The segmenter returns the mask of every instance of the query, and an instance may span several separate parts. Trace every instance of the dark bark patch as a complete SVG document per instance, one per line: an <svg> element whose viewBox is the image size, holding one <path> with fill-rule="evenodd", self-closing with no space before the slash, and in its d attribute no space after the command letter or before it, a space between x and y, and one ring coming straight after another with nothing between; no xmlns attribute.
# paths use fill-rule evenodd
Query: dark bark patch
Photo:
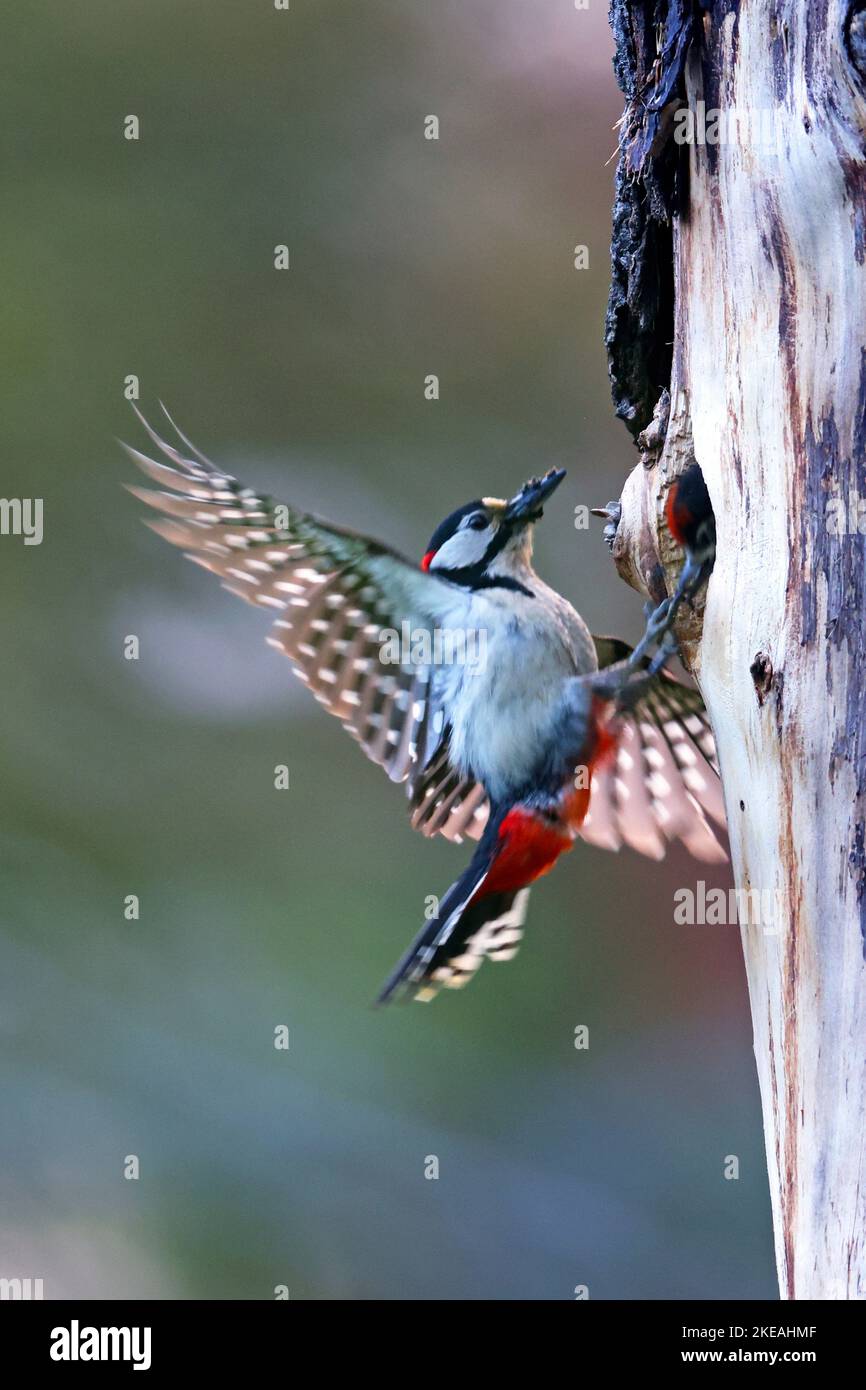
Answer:
<svg viewBox="0 0 866 1390"><path fill-rule="evenodd" d="M772 663L768 655L763 652L757 652L750 666L750 674L757 697L759 706L763 707L766 699L772 690L774 673Z"/></svg>
<svg viewBox="0 0 866 1390"><path fill-rule="evenodd" d="M861 81L866 82L866 0L858 0L849 5L844 28L844 35L846 50L850 61Z"/></svg>
<svg viewBox="0 0 866 1390"><path fill-rule="evenodd" d="M797 293L794 260L775 196L770 190L766 190L764 198L765 219L762 245L769 262L777 271L779 286L779 306L778 329L779 343L783 356L787 390L792 408L792 421L799 417L797 393L796 350Z"/></svg>
<svg viewBox="0 0 866 1390"><path fill-rule="evenodd" d="M780 104L785 101L791 86L792 62L792 47L788 24L773 14L770 18L770 33L772 60L774 95Z"/></svg>
<svg viewBox="0 0 866 1390"><path fill-rule="evenodd" d="M844 178L847 200L850 207L854 234L854 252L857 263L862 265L866 259L866 180L864 176L863 162L841 153L840 162Z"/></svg>
<svg viewBox="0 0 866 1390"><path fill-rule="evenodd" d="M769 262L776 270L779 290L778 338L781 351L785 388L789 404L789 418L795 427L800 418L799 387L796 356L797 318L798 303L797 298L796 267L789 240L774 192L768 188L764 190L764 228L762 234L762 247Z"/></svg>
<svg viewBox="0 0 866 1390"><path fill-rule="evenodd" d="M634 437L650 423L654 407L662 390L669 385L671 373L674 301L672 228L652 215L642 184L629 176L622 162L617 172L611 248L611 284L605 326L605 339L615 414L624 421Z"/></svg>
<svg viewBox="0 0 866 1390"><path fill-rule="evenodd" d="M854 423L853 442L853 452L855 459L859 461L861 471L866 461L866 347L861 347L860 366L856 415Z"/></svg>
<svg viewBox="0 0 866 1390"><path fill-rule="evenodd" d="M707 112L727 110L733 103L733 85L738 59L739 35L739 0L716 0L707 10L701 32L700 60L702 79L702 95ZM718 145L707 142L700 150L710 176L717 175L719 154ZM721 41L714 32L724 26L729 15L733 16L725 42Z"/></svg>
<svg viewBox="0 0 866 1390"><path fill-rule="evenodd" d="M844 648L847 659L844 723L837 729L832 746L827 776L833 784L841 767L851 767L855 782L855 799L852 805L852 847L849 854L849 871L855 876L859 909L859 928L866 952L866 893L864 889L866 865L863 828L866 809L866 537L860 531L859 499L863 496L866 393L866 356L862 350L857 416L854 425L854 448L850 453L842 448L833 410L829 410L815 431L811 416L806 423L804 500L812 506L815 522L810 535L801 536L801 553L811 558L812 583L802 587L815 623L816 589L814 576L823 576L827 612L825 679L829 697L837 691L833 666L834 652ZM828 524L827 495L842 503L837 524Z"/></svg>
<svg viewBox="0 0 866 1390"><path fill-rule="evenodd" d="M685 96L684 69L696 22L692 0L611 0L610 21L615 40L614 71L627 101L620 129L620 155L616 179L611 247L611 286L605 326L605 340L615 412L635 437L651 422L654 405L671 378L674 301L672 218L683 205L686 170L685 149L672 139L674 117Z"/></svg>
<svg viewBox="0 0 866 1390"><path fill-rule="evenodd" d="M784 671L776 671L773 677L773 688L775 697L774 708L774 713L777 735L781 741L784 731L784 699L785 677Z"/></svg>
<svg viewBox="0 0 866 1390"><path fill-rule="evenodd" d="M834 85L827 81L827 39L829 27L829 0L809 0L809 15L806 27L803 54L803 74L810 103L818 112L839 114Z"/></svg>
<svg viewBox="0 0 866 1390"><path fill-rule="evenodd" d="M860 927L864 959L866 959L866 922L863 909L864 899L866 892L866 823L861 819L854 823L852 837L852 846L848 856L848 862L849 870L854 880L857 900L861 907L861 916Z"/></svg>

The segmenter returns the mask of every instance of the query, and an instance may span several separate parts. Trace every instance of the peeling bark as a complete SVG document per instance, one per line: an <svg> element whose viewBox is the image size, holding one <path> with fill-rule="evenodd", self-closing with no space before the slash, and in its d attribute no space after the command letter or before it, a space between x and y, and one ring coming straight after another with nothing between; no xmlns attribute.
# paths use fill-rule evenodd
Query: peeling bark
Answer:
<svg viewBox="0 0 866 1390"><path fill-rule="evenodd" d="M670 384L673 311L672 215L678 203L685 165L681 150L670 140L673 118L685 99L684 66L693 31L693 0L654 0L639 6L624 0L612 0L610 18L617 44L614 66L618 82L628 102L620 126L621 157L617 167L611 248L612 272L605 333L615 411L635 436L650 424L659 395Z"/></svg>
<svg viewBox="0 0 866 1390"><path fill-rule="evenodd" d="M866 6L829 0L714 0L697 9L685 52L674 48L668 97L738 115L719 142L678 146L667 164L677 170L671 248L674 308L670 422L658 457L635 470L624 492L618 564L631 582L652 592L646 570L654 547L669 587L672 559L661 516L665 488L692 449L704 473L716 515L719 548L702 624L693 618L686 649L713 720L721 760L737 888L768 893L776 904L775 922L742 926L753 1018L781 1291L785 1298L866 1298L866 1175L863 1170L866 1081L866 322ZM679 4L617 2L613 10L620 69L632 67L629 106L654 61L664 66L664 42L651 55L634 42L664 10L662 36L684 21ZM619 314L620 337L608 335L614 392L646 426L646 382L625 365L641 352L650 316ZM637 202L644 177L653 180L664 155L652 137L633 156L624 142L620 173ZM632 284L647 278L655 248L646 236L633 244ZM623 133L645 120L640 102ZM612 304L620 293L615 245ZM621 336L634 329L631 355ZM688 178L678 167L687 153Z"/></svg>

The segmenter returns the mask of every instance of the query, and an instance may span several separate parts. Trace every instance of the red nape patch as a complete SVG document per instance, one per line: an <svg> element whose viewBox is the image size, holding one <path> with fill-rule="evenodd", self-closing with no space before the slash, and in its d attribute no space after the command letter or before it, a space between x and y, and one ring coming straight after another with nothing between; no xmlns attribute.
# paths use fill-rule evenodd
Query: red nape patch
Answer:
<svg viewBox="0 0 866 1390"><path fill-rule="evenodd" d="M670 489L665 504L665 515L668 528L672 536L682 546L686 547L688 534L694 524L695 519L691 512L678 496L680 491L679 483L675 483Z"/></svg>
<svg viewBox="0 0 866 1390"><path fill-rule="evenodd" d="M479 899L492 893L514 891L527 885L550 870L561 853L572 848L573 839L536 812L524 808L516 807L509 811L501 823L498 834L500 845L496 858L478 894Z"/></svg>
<svg viewBox="0 0 866 1390"><path fill-rule="evenodd" d="M427 551L420 562L420 568L425 572L429 571L430 565L435 555L435 550Z"/></svg>

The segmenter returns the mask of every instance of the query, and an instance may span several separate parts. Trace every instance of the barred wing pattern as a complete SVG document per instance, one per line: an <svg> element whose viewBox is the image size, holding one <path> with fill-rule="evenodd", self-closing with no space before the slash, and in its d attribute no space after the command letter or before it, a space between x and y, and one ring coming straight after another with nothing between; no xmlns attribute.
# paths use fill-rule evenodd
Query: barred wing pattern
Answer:
<svg viewBox="0 0 866 1390"><path fill-rule="evenodd" d="M463 777L450 761L449 729L446 725L443 731L442 742L431 761L420 772L410 792L411 806L411 826L427 836L439 834L457 844L466 836L479 840L489 817L489 805L484 787L473 779Z"/></svg>
<svg viewBox="0 0 866 1390"><path fill-rule="evenodd" d="M581 831L582 838L600 847L617 850L624 844L649 857L661 860L669 842L679 839L694 857L705 862L723 862L728 858L709 821L724 829L726 820L714 739L700 693L663 673L624 724L614 761L593 775L589 811Z"/></svg>
<svg viewBox="0 0 866 1390"><path fill-rule="evenodd" d="M277 615L269 643L286 654L317 700L341 721L371 759L382 766L393 781L407 781L411 795L414 775L427 763L441 742L445 720L437 692L438 667L382 660L383 630L400 631L402 621L424 629L447 622L462 601L461 593L384 546L256 493L207 460L177 431L194 458L187 457L161 438L137 411L143 427L171 467L124 445L134 462L165 491L131 487L130 491L167 518L147 523L164 538L183 549L191 560L217 575L230 592Z"/></svg>
<svg viewBox="0 0 866 1390"><path fill-rule="evenodd" d="M632 713L624 719L616 758L593 773L589 809L580 834L588 843L618 851L624 844L651 858L662 859L669 842L679 839L694 857L705 862L723 862L728 858L709 821L724 829L726 821L713 733L700 693L664 672L658 677ZM441 834L458 842L464 835L479 839L490 811L482 788L471 779L462 778L449 762L446 741L429 767L417 777L412 794L412 825L426 835ZM632 648L615 638L594 638L601 668L627 658Z"/></svg>

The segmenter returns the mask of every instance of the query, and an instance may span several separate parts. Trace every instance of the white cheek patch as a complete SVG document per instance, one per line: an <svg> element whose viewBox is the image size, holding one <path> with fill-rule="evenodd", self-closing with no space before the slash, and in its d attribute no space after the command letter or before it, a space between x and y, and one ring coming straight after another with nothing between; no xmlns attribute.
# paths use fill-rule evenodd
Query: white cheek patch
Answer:
<svg viewBox="0 0 866 1390"><path fill-rule="evenodd" d="M431 563L431 570L442 569L451 570L471 567L479 563L484 557L495 536L497 527L490 525L482 531L466 528L458 531L443 544L436 553Z"/></svg>

